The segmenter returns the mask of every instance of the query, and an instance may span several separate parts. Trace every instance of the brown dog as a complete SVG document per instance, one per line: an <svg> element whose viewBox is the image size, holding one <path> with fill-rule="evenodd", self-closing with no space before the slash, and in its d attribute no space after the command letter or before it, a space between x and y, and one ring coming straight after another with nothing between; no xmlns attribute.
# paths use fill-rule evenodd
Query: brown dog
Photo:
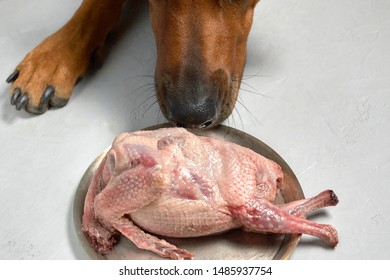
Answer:
<svg viewBox="0 0 390 280"><path fill-rule="evenodd" d="M156 40L157 50L157 64L155 74L157 97L162 112L169 121L179 126L204 128L213 126L221 122L231 114L236 101L245 62L247 37L251 27L254 9L259 0L149 0L151 21ZM49 106L61 107L67 104L76 81L85 73L89 65L91 57L103 48L106 38L119 19L124 0L84 0L74 16L62 28L42 42L27 55L8 78L6 82L13 82L11 89L11 103L18 110L24 108L29 112L39 114L44 113Z"/></svg>

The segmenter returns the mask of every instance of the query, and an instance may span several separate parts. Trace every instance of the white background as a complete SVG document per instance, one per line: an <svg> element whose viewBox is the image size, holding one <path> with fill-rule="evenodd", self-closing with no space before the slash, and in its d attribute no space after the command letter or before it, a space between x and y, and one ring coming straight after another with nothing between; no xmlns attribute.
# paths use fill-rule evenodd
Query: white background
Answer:
<svg viewBox="0 0 390 280"><path fill-rule="evenodd" d="M333 224L339 231L340 243L336 249L330 249L310 237L304 236L290 259L390 259L390 2L386 0L262 0L257 7L248 47L248 56L244 82L234 114L224 123L249 133L265 142L280 154L295 172L307 197L312 196L327 188L333 189L340 198L339 205L312 217L317 222ZM24 55L47 36L58 29L73 13L82 1L16 0L2 0L0 6L0 144L0 259L83 259L88 258L79 245L75 233L71 214L74 195L81 176L93 159L103 151L119 132L136 130L165 121L148 86L137 89L152 82L156 56L154 40L149 23L147 5L141 3L136 10L129 8L130 17L124 20L113 36L111 50L102 68L89 74L76 88L69 104L63 109L50 111L40 116L33 116L23 111L18 113L9 103L8 86L4 81Z"/></svg>

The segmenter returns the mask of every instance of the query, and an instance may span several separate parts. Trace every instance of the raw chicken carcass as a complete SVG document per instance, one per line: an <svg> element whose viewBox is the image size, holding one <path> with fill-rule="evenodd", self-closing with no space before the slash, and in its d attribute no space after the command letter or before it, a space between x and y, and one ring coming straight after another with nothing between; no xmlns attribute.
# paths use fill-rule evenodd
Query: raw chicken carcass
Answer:
<svg viewBox="0 0 390 280"><path fill-rule="evenodd" d="M287 233L303 233L318 237L333 247L338 243L337 231L330 225L317 224L304 218L308 213L319 208L338 204L338 199L330 189L314 197L278 205L272 204L283 179L283 173L279 165L251 150L232 143L206 137L197 136L181 128L167 128L157 130L126 133L117 136L93 177L85 199L82 229L96 251L103 254L108 253L116 242L119 233L131 240L137 247L153 251L164 257L175 259L191 259L193 254L153 235L154 234L170 237L193 237L214 234L240 227L247 231L256 232Z"/></svg>

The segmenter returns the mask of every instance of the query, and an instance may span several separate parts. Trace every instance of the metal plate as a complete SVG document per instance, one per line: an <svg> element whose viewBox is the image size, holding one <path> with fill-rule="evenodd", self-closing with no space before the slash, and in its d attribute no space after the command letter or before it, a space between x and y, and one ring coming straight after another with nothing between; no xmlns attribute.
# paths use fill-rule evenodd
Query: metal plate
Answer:
<svg viewBox="0 0 390 280"><path fill-rule="evenodd" d="M177 246L188 250L195 253L195 259L205 259L209 260L216 259L288 259L295 248L300 238L300 234L290 234L289 235L249 233L238 229L232 231L217 235L193 238L163 238ZM291 169L283 159L271 148L261 141L239 130L221 125L211 130L190 130L195 134L217 138L236 143L251 149L256 152L276 162L282 167L284 174L284 182L280 192L275 202L278 203L288 202L304 198L304 194L296 177ZM136 260L155 259L162 259L157 254L144 250L139 249L130 241L125 238L121 238L120 242L116 245L111 253L104 256L97 254L89 244L81 229L84 202L88 187L95 171L108 150L108 148L89 166L82 178L75 195L73 211L73 215L75 227L80 243L91 259L132 259ZM170 127L169 123L146 128L145 130L152 130L164 127Z"/></svg>

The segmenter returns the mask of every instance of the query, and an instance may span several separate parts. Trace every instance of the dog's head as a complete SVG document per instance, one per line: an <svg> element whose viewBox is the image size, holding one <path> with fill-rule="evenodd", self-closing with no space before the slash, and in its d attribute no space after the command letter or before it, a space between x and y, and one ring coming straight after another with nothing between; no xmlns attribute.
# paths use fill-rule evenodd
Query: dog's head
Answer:
<svg viewBox="0 0 390 280"><path fill-rule="evenodd" d="M223 121L232 113L237 97L246 57L246 43L252 23L254 9L259 0L149 0L151 21L156 40L157 50L157 61L155 79L158 102L163 113L169 121L179 126L197 128L211 127Z"/></svg>

